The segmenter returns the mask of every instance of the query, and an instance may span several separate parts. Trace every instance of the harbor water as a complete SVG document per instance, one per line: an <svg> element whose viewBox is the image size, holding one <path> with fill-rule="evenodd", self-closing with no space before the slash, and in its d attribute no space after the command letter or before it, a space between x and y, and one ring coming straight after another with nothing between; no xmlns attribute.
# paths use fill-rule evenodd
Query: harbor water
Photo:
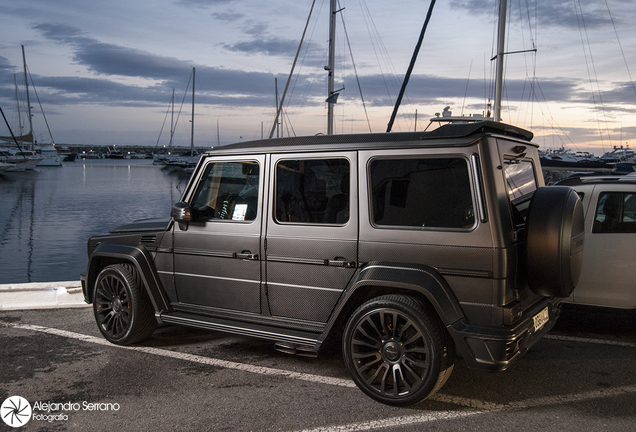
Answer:
<svg viewBox="0 0 636 432"><path fill-rule="evenodd" d="M106 232L120 225L139 219L163 217L168 220L172 203L178 202L188 178L153 165L151 160L78 159L61 167L38 167L32 171L0 174L0 284L17 283L65 281L79 280L79 274L85 272L87 263L86 241L90 236Z"/></svg>

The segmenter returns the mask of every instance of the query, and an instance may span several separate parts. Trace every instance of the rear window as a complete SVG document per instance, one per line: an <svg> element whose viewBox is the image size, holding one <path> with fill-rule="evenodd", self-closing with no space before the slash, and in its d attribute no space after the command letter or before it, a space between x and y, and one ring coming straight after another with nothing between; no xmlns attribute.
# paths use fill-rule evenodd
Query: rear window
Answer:
<svg viewBox="0 0 636 432"><path fill-rule="evenodd" d="M471 228L476 224L470 182L468 163L464 158L409 158L407 159L375 159L370 166L370 177L372 192L372 217L374 225L381 226L423 228Z"/></svg>
<svg viewBox="0 0 636 432"><path fill-rule="evenodd" d="M534 167L531 161L511 159L506 159L504 162L504 169L509 199L513 202L523 200L521 199L529 198L537 188L534 172Z"/></svg>

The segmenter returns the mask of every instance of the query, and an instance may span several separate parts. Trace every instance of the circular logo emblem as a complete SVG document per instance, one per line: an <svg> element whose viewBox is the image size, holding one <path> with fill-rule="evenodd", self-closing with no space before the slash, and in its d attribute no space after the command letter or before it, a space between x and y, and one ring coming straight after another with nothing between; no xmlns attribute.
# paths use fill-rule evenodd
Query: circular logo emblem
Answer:
<svg viewBox="0 0 636 432"><path fill-rule="evenodd" d="M399 346L399 345L394 342L391 342L384 346L384 354L386 359L391 362L397 361L401 356L401 350Z"/></svg>
<svg viewBox="0 0 636 432"><path fill-rule="evenodd" d="M29 402L25 398L18 396L11 396L4 401L0 407L0 416L6 425L13 427L20 427L26 424L30 420L32 412L32 408Z"/></svg>

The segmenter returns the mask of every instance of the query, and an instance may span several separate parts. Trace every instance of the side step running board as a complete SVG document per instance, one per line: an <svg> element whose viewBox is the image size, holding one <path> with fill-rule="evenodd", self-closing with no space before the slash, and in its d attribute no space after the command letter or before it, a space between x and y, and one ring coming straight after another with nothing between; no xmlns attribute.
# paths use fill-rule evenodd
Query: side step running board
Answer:
<svg viewBox="0 0 636 432"><path fill-rule="evenodd" d="M316 358L318 357L318 353L313 346L305 345L299 345L277 342L274 346L277 351L282 352L287 354L296 355L304 357Z"/></svg>
<svg viewBox="0 0 636 432"><path fill-rule="evenodd" d="M163 322L179 324L194 327L247 336L270 340L281 343L285 346L290 347L303 347L303 352L316 351L315 347L318 340L319 334L314 333L282 328L273 328L270 326L248 323L193 314L182 312L161 313L160 318Z"/></svg>

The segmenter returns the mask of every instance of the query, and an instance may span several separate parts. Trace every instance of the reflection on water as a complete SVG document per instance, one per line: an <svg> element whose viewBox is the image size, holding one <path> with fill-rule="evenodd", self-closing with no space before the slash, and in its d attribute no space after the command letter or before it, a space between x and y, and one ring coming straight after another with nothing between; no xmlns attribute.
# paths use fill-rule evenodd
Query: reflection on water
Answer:
<svg viewBox="0 0 636 432"><path fill-rule="evenodd" d="M0 284L13 283L78 280L80 273L85 271L87 263L86 242L91 235L103 233L119 225L138 219L157 217L169 217L171 204L178 201L187 181L160 169L149 160L79 160L60 167L41 167L34 171L19 173L5 173L0 176Z"/></svg>

